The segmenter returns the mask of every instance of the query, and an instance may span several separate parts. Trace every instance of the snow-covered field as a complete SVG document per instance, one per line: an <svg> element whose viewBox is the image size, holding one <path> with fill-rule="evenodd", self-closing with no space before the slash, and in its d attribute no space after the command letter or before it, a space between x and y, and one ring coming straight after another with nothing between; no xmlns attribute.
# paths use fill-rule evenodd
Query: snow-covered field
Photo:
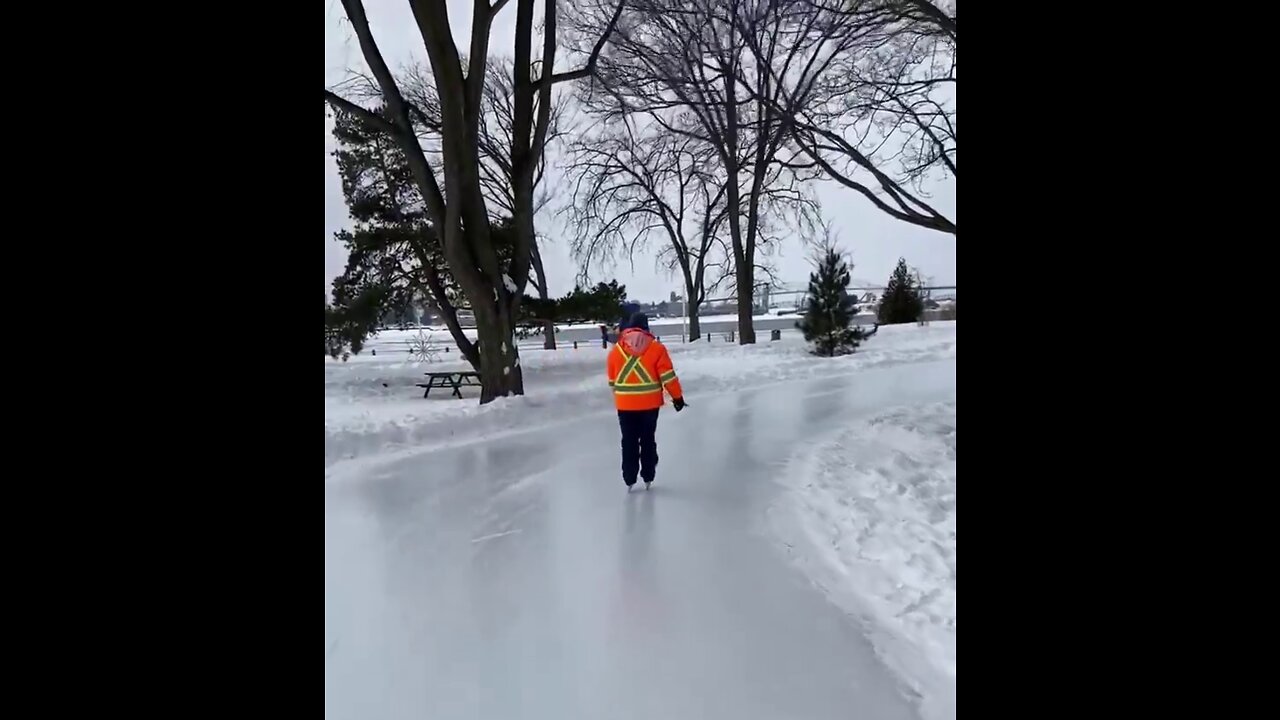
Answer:
<svg viewBox="0 0 1280 720"><path fill-rule="evenodd" d="M479 388L463 388L464 400L452 397L448 389L433 389L427 400L413 383L424 382L424 371L470 368L453 352L442 362L422 364L405 361L403 354L357 355L348 362L325 359L325 465L366 454L400 448L420 449L443 446L577 417L587 413L612 413L614 405L604 377L605 351L598 346L580 346L580 350L521 350L526 396L500 399L482 407L477 402ZM786 333L781 341L744 346L720 341L667 345L691 405L701 397L745 386L851 372L880 365L934 360L956 357L956 327L954 322L925 326L884 326L853 355L830 359L813 357L797 332Z"/></svg>
<svg viewBox="0 0 1280 720"><path fill-rule="evenodd" d="M794 552L801 567L844 610L866 619L874 644L888 665L910 682L922 699L922 711L927 719L956 718L956 401L898 408L867 418L852 419L793 455L782 478L792 492L785 494L773 519L774 528Z"/></svg>

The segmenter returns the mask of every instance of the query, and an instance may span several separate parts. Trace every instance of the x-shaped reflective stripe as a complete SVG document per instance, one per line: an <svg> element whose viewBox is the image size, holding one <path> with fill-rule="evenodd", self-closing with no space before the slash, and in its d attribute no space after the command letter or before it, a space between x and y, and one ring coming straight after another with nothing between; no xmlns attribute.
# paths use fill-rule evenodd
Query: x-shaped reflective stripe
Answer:
<svg viewBox="0 0 1280 720"><path fill-rule="evenodd" d="M652 379L647 372L643 365L639 363L639 356L632 356L619 349L627 360L617 377L615 386L634 385L638 383L630 383L626 380L634 370L639 376L641 381L639 385L650 385L654 384Z"/></svg>

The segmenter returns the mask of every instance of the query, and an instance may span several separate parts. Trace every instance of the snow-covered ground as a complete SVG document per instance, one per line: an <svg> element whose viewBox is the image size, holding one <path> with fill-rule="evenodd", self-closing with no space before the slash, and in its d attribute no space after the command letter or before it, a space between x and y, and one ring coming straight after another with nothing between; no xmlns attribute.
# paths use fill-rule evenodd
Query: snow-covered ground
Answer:
<svg viewBox="0 0 1280 720"><path fill-rule="evenodd" d="M874 643L887 664L910 682L923 699L922 710L926 719L956 717L956 401L900 407L871 416L849 419L825 436L796 451L782 476L790 490L778 504L772 523L810 577L842 608L867 620Z"/></svg>
<svg viewBox="0 0 1280 720"><path fill-rule="evenodd" d="M594 344L576 350L521 350L521 365L524 370L526 396L500 399L483 407L477 404L478 388L463 388L464 400L452 397L448 389L432 389L429 399L413 384L424 381L424 371L470 369L454 350L441 362L422 364L405 361L406 354L357 355L348 362L325 359L325 464L395 448L443 447L472 439L579 417L585 413L611 413L614 405L604 378L605 350ZM798 332L785 333L781 341L742 346L722 341L667 345L691 404L708 395L761 384L852 372L875 366L953 358L956 352L956 325L953 321L921 327L910 325L884 327L851 356L828 359L813 357Z"/></svg>

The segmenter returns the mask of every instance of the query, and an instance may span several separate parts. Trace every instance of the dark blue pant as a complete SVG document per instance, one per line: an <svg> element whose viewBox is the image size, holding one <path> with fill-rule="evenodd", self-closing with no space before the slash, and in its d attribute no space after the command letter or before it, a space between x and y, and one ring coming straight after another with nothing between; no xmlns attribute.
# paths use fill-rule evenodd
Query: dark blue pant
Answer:
<svg viewBox="0 0 1280 720"><path fill-rule="evenodd" d="M621 444L622 452L622 469L624 482L628 485L635 484L638 475L647 482L654 480L658 458L655 435L659 409L641 411L618 411L619 420L622 436Z"/></svg>

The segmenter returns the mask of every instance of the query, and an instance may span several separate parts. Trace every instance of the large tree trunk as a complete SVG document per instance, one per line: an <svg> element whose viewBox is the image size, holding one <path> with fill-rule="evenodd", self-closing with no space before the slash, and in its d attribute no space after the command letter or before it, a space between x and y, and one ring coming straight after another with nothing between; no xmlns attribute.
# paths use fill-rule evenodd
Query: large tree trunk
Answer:
<svg viewBox="0 0 1280 720"><path fill-rule="evenodd" d="M533 271L539 279L535 286L545 308L549 300L548 284L546 274L544 270L536 236L530 246ZM543 328L544 338L544 349L551 350L556 350L555 327L554 320L544 320Z"/></svg>
<svg viewBox="0 0 1280 720"><path fill-rule="evenodd" d="M556 350L556 343L555 334L556 330L554 320L545 320L543 330L544 338L544 349L551 350ZM546 300L545 293L543 293L544 297L541 299Z"/></svg>
<svg viewBox="0 0 1280 720"><path fill-rule="evenodd" d="M754 268L750 260L739 264L736 270L739 331L740 345L754 344L756 340L753 322L753 302Z"/></svg>
<svg viewBox="0 0 1280 720"><path fill-rule="evenodd" d="M729 196L730 210L729 219L731 242L734 258L739 324L738 332L741 344L755 344L755 338L751 306L753 275L753 256L748 245L750 237L744 242L740 213L733 209L740 207L740 196L736 186L737 182L737 167L731 169L729 179Z"/></svg>
<svg viewBox="0 0 1280 720"><path fill-rule="evenodd" d="M485 237L478 241L459 232L453 243L446 247L446 255L476 319L481 389L481 404L487 403L498 397L523 394L522 374L519 367L517 350L515 346L515 314L519 308L507 304L507 298L518 299L519 295L507 292L501 281L502 274L498 266L492 244L483 246L489 239ZM497 271L482 272L471 259L470 251L475 246L485 256L482 264ZM482 216L469 225L483 224L482 233L488 234L488 218Z"/></svg>
<svg viewBox="0 0 1280 720"><path fill-rule="evenodd" d="M722 66L721 70L727 70L722 81L724 85L725 111L724 146L719 149L727 174L726 183L731 241L734 258L737 289L739 325L738 331L740 344L755 344L751 305L753 276L754 234L755 207L750 208L747 232L743 231L741 220L742 208L739 181L740 162L738 158L739 146L739 121L735 78L731 69ZM759 181L753 181L753 191ZM753 194L750 199L756 200Z"/></svg>
<svg viewBox="0 0 1280 720"><path fill-rule="evenodd" d="M685 280L685 296L683 308L688 319L689 335L686 341L693 342L700 338L700 331L699 308L701 301L701 296L686 265L682 268ZM700 284L703 269L701 257L699 258L698 279Z"/></svg>
<svg viewBox="0 0 1280 720"><path fill-rule="evenodd" d="M739 341L742 345L752 344L756 342L752 316L752 307L754 276L754 255L752 246L754 225L749 218L749 226L744 242L740 214L736 211L732 211L729 217L735 266L736 292L738 305ZM730 208L740 207L740 199L736 187L730 189ZM736 169L730 180L736 186Z"/></svg>
<svg viewBox="0 0 1280 720"><path fill-rule="evenodd" d="M510 395L523 395L523 383L518 351L515 341L515 328L509 315L500 311L494 303L482 310L473 306L477 323L481 387L481 405L500 397Z"/></svg>

